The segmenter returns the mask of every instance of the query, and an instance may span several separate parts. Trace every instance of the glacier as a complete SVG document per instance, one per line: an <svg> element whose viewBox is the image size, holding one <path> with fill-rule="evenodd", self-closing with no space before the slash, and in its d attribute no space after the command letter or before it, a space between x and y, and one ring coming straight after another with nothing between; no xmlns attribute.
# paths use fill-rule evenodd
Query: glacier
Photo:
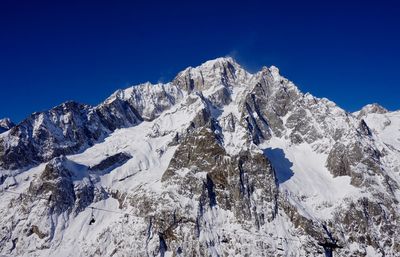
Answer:
<svg viewBox="0 0 400 257"><path fill-rule="evenodd" d="M182 70L171 82L154 84L148 82L117 91L97 106L67 102L41 113L34 113L18 124L12 124L0 133L0 228L0 254L7 256L310 256L325 256L320 242L330 242L342 247L335 249L334 256L400 256L400 244L397 239L400 235L400 111L391 112L376 104L372 104L355 113L347 112L328 99L301 92L293 82L283 77L277 67L264 67L256 73L249 73L231 57L222 57ZM93 215L95 223L88 224Z"/></svg>

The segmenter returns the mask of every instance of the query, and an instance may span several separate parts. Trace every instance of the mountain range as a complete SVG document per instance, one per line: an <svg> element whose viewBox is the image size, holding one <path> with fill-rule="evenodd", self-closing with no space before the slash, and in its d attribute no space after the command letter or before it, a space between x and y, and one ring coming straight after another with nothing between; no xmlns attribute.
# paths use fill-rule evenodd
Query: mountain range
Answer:
<svg viewBox="0 0 400 257"><path fill-rule="evenodd" d="M145 83L117 91L96 107L70 101L43 112L34 113L18 124L13 124L8 118L0 121L0 254L7 256L296 256L329 256L332 247L336 256L400 256L400 111L389 111L377 104L368 105L354 113L347 112L328 99L301 92L294 83L280 75L278 67L263 67L259 72L249 73L229 56L208 61L197 67L190 67L180 72L170 83Z"/></svg>

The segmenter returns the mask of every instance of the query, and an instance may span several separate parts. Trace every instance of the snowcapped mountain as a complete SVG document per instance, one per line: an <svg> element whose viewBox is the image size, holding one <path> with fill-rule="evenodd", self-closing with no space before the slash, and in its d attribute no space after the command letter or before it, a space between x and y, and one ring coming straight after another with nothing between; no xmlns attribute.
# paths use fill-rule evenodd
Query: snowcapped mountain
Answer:
<svg viewBox="0 0 400 257"><path fill-rule="evenodd" d="M0 133L2 133L10 129L14 126L16 125L8 118L3 118L5 119L0 119Z"/></svg>
<svg viewBox="0 0 400 257"><path fill-rule="evenodd" d="M300 91L292 82L281 76L277 67L264 68L256 73L249 73L231 58L217 58L194 68L190 67L181 72L170 83L153 85L148 83L117 91L102 103L94 107L72 102L64 103L48 111L34 114L0 135L0 216L0 253L9 256L288 256L328 256L329 248L337 246L334 256L400 256L400 190L400 113L388 111L377 105L370 105L351 115L326 98L321 99Z"/></svg>

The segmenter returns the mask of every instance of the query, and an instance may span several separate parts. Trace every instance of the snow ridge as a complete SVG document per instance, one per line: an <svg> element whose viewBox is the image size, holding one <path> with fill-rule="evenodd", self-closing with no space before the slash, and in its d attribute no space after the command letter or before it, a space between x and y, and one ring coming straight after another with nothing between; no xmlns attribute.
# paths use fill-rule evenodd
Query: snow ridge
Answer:
<svg viewBox="0 0 400 257"><path fill-rule="evenodd" d="M64 103L46 112L35 113L0 136L0 185L1 209L0 254L16 256L304 256L316 256L324 249L318 244L327 240L343 247L334 252L336 256L396 256L400 250L400 244L394 240L399 236L400 164L400 114L371 104L352 115L325 98L317 98L298 89L293 82L281 76L277 67L263 67L259 72L249 73L229 56L208 61L197 67L189 67L178 74L171 82L154 84L146 83L117 91L97 106L89 106L73 102ZM95 222L89 225L93 214Z"/></svg>

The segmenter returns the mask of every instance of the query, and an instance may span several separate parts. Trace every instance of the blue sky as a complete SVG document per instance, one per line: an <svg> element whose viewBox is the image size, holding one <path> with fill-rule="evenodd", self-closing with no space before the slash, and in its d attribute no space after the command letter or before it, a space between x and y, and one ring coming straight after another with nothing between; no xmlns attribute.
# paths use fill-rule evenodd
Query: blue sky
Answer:
<svg viewBox="0 0 400 257"><path fill-rule="evenodd" d="M263 66L277 65L283 74L306 92L333 100L346 110L354 111L371 102L378 102L390 110L400 109L400 62L400 6L394 1L244 1L135 1L64 1L1 0L0 8L0 117L10 117L17 122L33 112L48 109L66 100L73 100L94 105L100 102L117 89L143 82L169 81L181 70L188 66L195 66L209 59L230 55L250 71L255 71Z"/></svg>

